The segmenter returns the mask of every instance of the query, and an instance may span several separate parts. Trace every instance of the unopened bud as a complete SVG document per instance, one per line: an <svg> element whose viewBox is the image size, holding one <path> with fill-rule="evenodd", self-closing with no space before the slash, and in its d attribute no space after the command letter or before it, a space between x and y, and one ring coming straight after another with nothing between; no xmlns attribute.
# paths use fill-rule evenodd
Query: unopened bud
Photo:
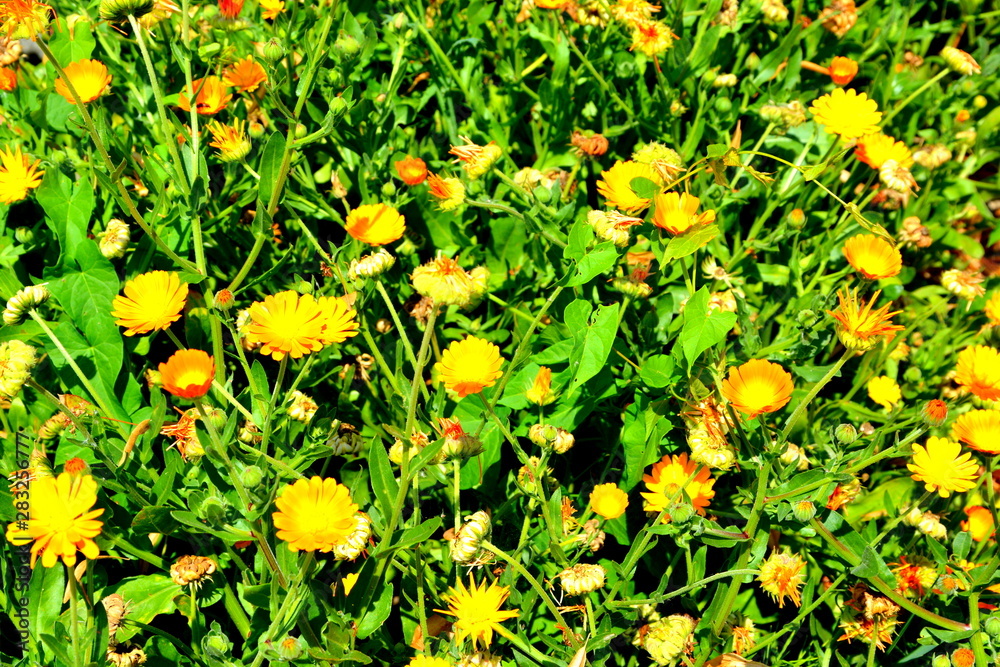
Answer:
<svg viewBox="0 0 1000 667"><path fill-rule="evenodd" d="M792 514L797 521L804 523L811 521L816 516L817 510L815 504L808 500L803 500L792 504Z"/></svg>
<svg viewBox="0 0 1000 667"><path fill-rule="evenodd" d="M693 506L687 503L677 503L669 507L668 514L671 523L683 524L689 522L693 517L695 513L695 510Z"/></svg>
<svg viewBox="0 0 1000 667"><path fill-rule="evenodd" d="M395 257L383 248L379 248L375 253L361 257L360 259L352 260L348 270L348 276L352 281L361 279L370 278L374 279L381 275L395 264Z"/></svg>
<svg viewBox="0 0 1000 667"><path fill-rule="evenodd" d="M451 558L454 563L467 564L479 560L485 560L482 545L483 541L488 541L491 535L492 527L489 515L484 511L480 510L467 518L451 542Z"/></svg>
<svg viewBox="0 0 1000 667"><path fill-rule="evenodd" d="M844 423L837 426L835 430L835 437L840 444L849 445L856 441L858 437L858 432L854 425L848 423Z"/></svg>
<svg viewBox="0 0 1000 667"><path fill-rule="evenodd" d="M3 321L6 326L13 326L21 323L28 317L30 312L49 299L50 293L45 285L32 285L21 289L7 301L6 307L3 312Z"/></svg>
<svg viewBox="0 0 1000 667"><path fill-rule="evenodd" d="M940 53L950 69L958 73L966 76L981 73L981 67L971 55L966 52L951 46L945 46Z"/></svg>

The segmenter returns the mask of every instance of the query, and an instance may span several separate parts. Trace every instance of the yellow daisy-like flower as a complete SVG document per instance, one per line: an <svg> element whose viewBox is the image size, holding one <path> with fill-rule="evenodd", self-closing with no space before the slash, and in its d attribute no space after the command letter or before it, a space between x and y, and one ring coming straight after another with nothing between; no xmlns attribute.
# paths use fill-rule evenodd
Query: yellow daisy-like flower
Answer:
<svg viewBox="0 0 1000 667"><path fill-rule="evenodd" d="M492 387L503 374L500 369L504 360L501 356L499 348L494 343L468 335L464 340L452 342L442 355L441 361L436 364L436 368L447 389L456 392L460 398L479 392L488 387Z"/></svg>
<svg viewBox="0 0 1000 667"><path fill-rule="evenodd" d="M843 248L844 256L853 268L861 273L869 280L875 280L897 276L902 268L902 259L901 254L897 248L882 238L869 234L861 234L847 240Z"/></svg>
<svg viewBox="0 0 1000 667"><path fill-rule="evenodd" d="M526 397L530 403L542 406L552 403L556 398L555 393L551 391L551 384L552 372L550 368L542 366L539 369L533 383L532 387L527 390Z"/></svg>
<svg viewBox="0 0 1000 667"><path fill-rule="evenodd" d="M964 348L958 355L955 379L956 383L967 388L976 396L983 400L995 400L1000 399L1000 354L995 349L982 345L978 345Z"/></svg>
<svg viewBox="0 0 1000 667"><path fill-rule="evenodd" d="M416 656L408 663L406 667L454 667L453 663L445 658L425 656Z"/></svg>
<svg viewBox="0 0 1000 667"><path fill-rule="evenodd" d="M355 517L358 507L352 500L348 488L334 479L315 476L309 479L299 479L294 484L286 485L282 494L274 501L278 511L272 515L278 538L288 543L289 551L312 551L329 552L339 545L345 543L354 531L356 524Z"/></svg>
<svg viewBox="0 0 1000 667"><path fill-rule="evenodd" d="M163 388L174 396L185 398L197 398L205 395L211 386L214 376L215 368L213 358L202 350L189 349L178 351L171 356L166 363L158 364Z"/></svg>
<svg viewBox="0 0 1000 667"><path fill-rule="evenodd" d="M261 344L260 352L280 361L287 355L295 359L322 349L324 332L328 316L311 295L300 295L294 291L289 290L266 296L263 302L254 302L249 309L251 322L246 329L246 341L252 344Z"/></svg>
<svg viewBox="0 0 1000 667"><path fill-rule="evenodd" d="M245 158L251 149L251 143L246 131L246 123L236 118L231 126L212 121L207 125L214 139L208 145L218 150L218 158L224 162L232 162L239 161Z"/></svg>
<svg viewBox="0 0 1000 667"><path fill-rule="evenodd" d="M488 288L489 271L483 267L476 267L470 272L465 271L455 260L441 256L416 268L411 275L411 281L416 291L421 295L432 299L437 306L457 305L464 308L478 304Z"/></svg>
<svg viewBox="0 0 1000 667"><path fill-rule="evenodd" d="M31 162L28 157L22 154L20 147L15 147L12 151L8 146L0 150L0 194L0 203L9 204L26 199L29 190L39 187L44 172L38 170L39 160Z"/></svg>
<svg viewBox="0 0 1000 667"><path fill-rule="evenodd" d="M82 103L92 102L105 93L110 85L112 79L106 66L99 60L85 59L70 63L64 69L64 74L74 88ZM75 103L66 81L60 76L55 82L55 91L71 104Z"/></svg>
<svg viewBox="0 0 1000 667"><path fill-rule="evenodd" d="M625 162L618 160L609 170L603 171L596 185L598 192L606 198L608 205L629 213L633 213L646 208L650 205L650 199L640 197L631 189L631 181L636 178L644 178L660 185L661 179L651 165L630 160Z"/></svg>
<svg viewBox="0 0 1000 667"><path fill-rule="evenodd" d="M431 196L438 200L438 208L443 211L448 211L456 209L464 203L466 190L462 181L456 178L443 178L435 174L429 174L426 179Z"/></svg>
<svg viewBox="0 0 1000 667"><path fill-rule="evenodd" d="M4 33L8 40L28 39L32 40L47 29L53 14L52 8L48 5L31 0L1 0L0 5L0 32Z"/></svg>
<svg viewBox="0 0 1000 667"><path fill-rule="evenodd" d="M738 367L730 368L728 376L722 383L722 394L735 409L747 415L750 420L761 414L774 412L784 407L790 399L793 388L792 376L778 364L759 359L749 361Z"/></svg>
<svg viewBox="0 0 1000 667"><path fill-rule="evenodd" d="M500 611L509 594L509 588L492 583L488 587L485 581L478 586L470 573L470 585L468 589L460 579L442 598L449 604L448 610L434 610L457 618L452 626L458 642L470 637L474 647L487 647L492 643L493 633L500 627L500 623L518 616L518 610Z"/></svg>
<svg viewBox="0 0 1000 667"><path fill-rule="evenodd" d="M684 193L669 192L657 194L653 200L654 212L652 221L654 225L675 235L683 233L692 226L710 223L715 220L716 214L714 210L708 210L698 215L697 211L700 204L700 198Z"/></svg>
<svg viewBox="0 0 1000 667"><path fill-rule="evenodd" d="M974 541L979 542L988 539L994 535L994 524L992 512L988 508L981 506L972 506L963 509L968 518L968 520L961 523L962 530L968 531Z"/></svg>
<svg viewBox="0 0 1000 667"><path fill-rule="evenodd" d="M800 590L805 580L805 569L806 563L800 555L783 552L774 552L762 563L758 577L762 589L769 593L778 602L779 608L783 607L786 598L790 599L796 607L800 606Z"/></svg>
<svg viewBox="0 0 1000 667"><path fill-rule="evenodd" d="M711 479L711 471L706 467L699 467L697 463L689 461L686 452L676 456L665 455L653 468L650 474L644 475L643 479L648 491L641 494L644 499L644 509L648 512L660 513L670 504L688 501L700 515L705 515L705 510L716 493L713 489L715 479ZM670 522L670 517L665 515L662 519L664 523Z"/></svg>
<svg viewBox="0 0 1000 667"><path fill-rule="evenodd" d="M596 485L590 495L589 502L591 510L602 518L610 520L620 517L625 511L629 504L628 495L614 483Z"/></svg>
<svg viewBox="0 0 1000 667"><path fill-rule="evenodd" d="M923 482L928 492L936 492L943 498L949 497L952 492L964 492L974 488L978 475L978 464L969 453L962 453L960 444L943 437L929 437L925 447L915 443L912 447L912 462L906 466L913 473L911 477L916 481Z"/></svg>
<svg viewBox="0 0 1000 667"><path fill-rule="evenodd" d="M213 115L224 109L232 98L232 94L227 92L227 87L219 77L210 76L192 81L191 90L186 89L179 94L178 106L185 111L190 111L191 105L189 97L192 90L196 92L195 107L198 114L205 115Z"/></svg>
<svg viewBox="0 0 1000 667"><path fill-rule="evenodd" d="M875 169L879 169L890 160L894 160L899 167L908 169L913 165L914 161L911 151L902 141L897 141L892 137L879 132L862 136L858 141L855 151L855 157L862 162Z"/></svg>
<svg viewBox="0 0 1000 667"><path fill-rule="evenodd" d="M867 97L866 93L858 93L852 89L837 88L830 93L815 100L810 108L815 120L825 128L828 133L840 135L844 139L853 139L878 132L878 124L882 118L882 113L878 111L877 103Z"/></svg>
<svg viewBox="0 0 1000 667"><path fill-rule="evenodd" d="M262 17L266 20L272 20L285 11L285 2L282 0L260 0L259 4L262 11Z"/></svg>
<svg viewBox="0 0 1000 667"><path fill-rule="evenodd" d="M977 409L960 415L952 427L952 434L954 438L965 443L972 449L989 454L1000 454L1000 411Z"/></svg>
<svg viewBox="0 0 1000 667"><path fill-rule="evenodd" d="M348 338L357 336L359 328L356 310L347 305L343 298L336 297L320 297L317 303L325 317L323 329L320 335L321 342L325 345L344 342Z"/></svg>
<svg viewBox="0 0 1000 667"><path fill-rule="evenodd" d="M64 472L57 477L42 477L34 479L31 484L29 519L25 522L17 522L9 524L6 535L8 541L19 546L32 542L30 564L33 569L40 554L43 567L54 567L60 557L67 566L73 567L76 562L76 552L80 550L87 559L95 559L99 554L99 548L94 540L101 532L103 523L97 519L105 510L92 508L97 501L97 483L91 475L74 475Z"/></svg>
<svg viewBox="0 0 1000 667"><path fill-rule="evenodd" d="M378 246L394 242L402 237L406 228L404 217L394 208L383 203L359 206L348 214L346 222L346 230L350 236L369 245Z"/></svg>
<svg viewBox="0 0 1000 667"><path fill-rule="evenodd" d="M267 82L267 75L263 67L251 55L237 61L223 72L223 83L228 86L234 87L240 92L253 92L262 84Z"/></svg>
<svg viewBox="0 0 1000 667"><path fill-rule="evenodd" d="M111 315L118 318L115 323L125 328L124 335L129 336L167 329L172 323L180 319L180 315L185 306L189 284L181 282L178 273L159 271L154 271L141 274L126 282L123 295L115 296Z"/></svg>
<svg viewBox="0 0 1000 667"><path fill-rule="evenodd" d="M658 56L673 46L674 42L678 38L664 22L647 20L634 23L632 27L632 41L630 51L639 51L650 57Z"/></svg>
<svg viewBox="0 0 1000 667"><path fill-rule="evenodd" d="M984 312L991 326L1000 326L1000 290L999 290L991 294L984 307Z"/></svg>
<svg viewBox="0 0 1000 667"><path fill-rule="evenodd" d="M837 322L837 333L842 343L851 350L866 351L873 348L884 339L890 339L898 331L902 331L904 327L892 324L891 317L901 311L889 312L889 306L873 309L881 292L876 292L868 303L859 302L857 290L842 290L838 292L839 308L834 311L827 311Z"/></svg>
<svg viewBox="0 0 1000 667"><path fill-rule="evenodd" d="M880 376L871 379L867 384L867 391L870 398L885 409L890 411L901 399L901 391L899 386L894 379L884 376Z"/></svg>

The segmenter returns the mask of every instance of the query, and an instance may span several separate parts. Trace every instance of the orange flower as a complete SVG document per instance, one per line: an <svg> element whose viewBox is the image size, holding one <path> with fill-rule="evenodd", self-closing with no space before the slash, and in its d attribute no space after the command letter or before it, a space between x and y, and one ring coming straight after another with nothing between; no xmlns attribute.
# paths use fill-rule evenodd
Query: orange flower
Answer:
<svg viewBox="0 0 1000 667"><path fill-rule="evenodd" d="M952 428L953 437L964 442L972 449L989 454L1000 454L1000 412L993 410L986 410L978 409L962 414L956 421Z"/></svg>
<svg viewBox="0 0 1000 667"><path fill-rule="evenodd" d="M225 70L223 74L223 83L236 88L240 92L253 92L262 84L267 82L267 76L263 67L250 55L237 61Z"/></svg>
<svg viewBox="0 0 1000 667"><path fill-rule="evenodd" d="M868 303L858 301L857 290L842 290L838 292L839 308L835 311L827 311L837 322L837 334L843 344L851 350L860 351L870 350L883 340L894 336L896 331L901 331L905 328L891 323L891 316L903 311L889 312L889 305L874 310L874 305L881 292L876 292Z"/></svg>
<svg viewBox="0 0 1000 667"><path fill-rule="evenodd" d="M800 555L787 552L773 552L760 567L758 578L762 589L778 602L779 608L783 607L785 598L789 598L796 607L801 605L800 590L806 579L805 574L806 562Z"/></svg>
<svg viewBox="0 0 1000 667"><path fill-rule="evenodd" d="M388 244L401 238L406 228L404 217L394 208L385 204L380 203L360 206L349 213L346 222L346 229L350 236L365 243L376 246Z"/></svg>
<svg viewBox="0 0 1000 667"><path fill-rule="evenodd" d="M959 353L957 362L955 379L956 383L967 388L976 396L983 400L995 400L1000 399L1000 353L989 347L982 345L977 345L966 348Z"/></svg>
<svg viewBox="0 0 1000 667"><path fill-rule="evenodd" d="M227 19L234 19L239 16L243 8L244 0L219 0L219 12L221 16Z"/></svg>
<svg viewBox="0 0 1000 667"><path fill-rule="evenodd" d="M266 20L274 20L279 15L285 11L285 2L282 0L259 0L260 9L262 10L262 18Z"/></svg>
<svg viewBox="0 0 1000 667"><path fill-rule="evenodd" d="M443 178L434 174L429 174L427 178L430 193L434 198L438 200L438 209L445 211L454 210L463 204L465 199L465 187L461 180L454 178Z"/></svg>
<svg viewBox="0 0 1000 667"><path fill-rule="evenodd" d="M0 67L0 90L5 91L12 91L16 88L17 82L17 76L14 70L4 67Z"/></svg>
<svg viewBox="0 0 1000 667"><path fill-rule="evenodd" d="M650 165L629 160L625 162L617 161L609 170L603 171L596 185L598 192L605 197L609 206L619 209L628 213L633 213L649 207L651 200L637 195L630 185L635 178L644 178L659 184L661 179Z"/></svg>
<svg viewBox="0 0 1000 667"><path fill-rule="evenodd" d="M204 115L214 115L226 107L232 96L228 93L225 85L218 77L210 76L192 81L192 88L196 95L196 101L195 106L197 113ZM185 90L179 94L178 106L185 111L191 110L189 95L193 90Z"/></svg>
<svg viewBox="0 0 1000 667"><path fill-rule="evenodd" d="M850 265L870 280L888 278L898 275L902 266L902 258L898 249L883 239L871 234L853 236L845 244L843 250L844 255Z"/></svg>
<svg viewBox="0 0 1000 667"><path fill-rule="evenodd" d="M774 412L785 406L789 401L793 388L792 377L781 365L759 359L750 361L738 367L730 368L729 375L722 383L722 394L735 408L752 419L761 414Z"/></svg>
<svg viewBox="0 0 1000 667"><path fill-rule="evenodd" d="M192 349L176 351L166 362L159 365L163 388L175 396L183 398L197 398L205 395L211 386L214 375L214 359L204 351Z"/></svg>
<svg viewBox="0 0 1000 667"><path fill-rule="evenodd" d="M969 520L961 522L961 529L968 532L974 541L979 542L994 536L995 532L993 517L991 512L988 508L981 506L966 507L964 511Z"/></svg>
<svg viewBox="0 0 1000 667"><path fill-rule="evenodd" d="M829 74L834 84L841 86L849 84L854 79L858 72L859 67L857 62L847 57L837 56L832 59L829 69Z"/></svg>
<svg viewBox="0 0 1000 667"><path fill-rule="evenodd" d="M101 61L84 59L70 63L64 69L64 73L76 92L82 103L92 102L103 94L110 84L112 78L108 73L107 67ZM55 91L71 104L76 104L65 80L60 76L55 82Z"/></svg>
<svg viewBox="0 0 1000 667"><path fill-rule="evenodd" d="M708 210L696 216L700 201L698 197L685 193L668 192L658 194L653 198L654 212L652 221L654 225L675 235L682 233L693 226L710 223L715 220L716 214L714 210Z"/></svg>
<svg viewBox="0 0 1000 667"><path fill-rule="evenodd" d="M676 456L665 455L653 468L651 474L642 476L648 491L640 494L644 499L644 510L659 514L671 504L689 502L700 515L705 515L705 510L716 493L713 488L715 480L711 476L711 471L706 467L700 467L695 461L689 461L686 452ZM665 514L662 520L665 524L670 522L670 516Z"/></svg>
<svg viewBox="0 0 1000 667"><path fill-rule="evenodd" d="M407 155L404 159L394 163L399 178L406 184L410 186L415 186L421 184L427 179L428 175L426 163L420 158Z"/></svg>
<svg viewBox="0 0 1000 667"><path fill-rule="evenodd" d="M0 0L0 33L4 33L8 40L28 39L33 41L37 35L47 29L53 14L52 8L48 5L32 0Z"/></svg>
<svg viewBox="0 0 1000 667"><path fill-rule="evenodd" d="M911 167L914 162L913 156L909 148L901 141L897 141L893 137L879 132L867 134L859 138L855 150L855 157L862 162L875 169L881 169L886 162L893 160L897 163L898 167L907 168Z"/></svg>

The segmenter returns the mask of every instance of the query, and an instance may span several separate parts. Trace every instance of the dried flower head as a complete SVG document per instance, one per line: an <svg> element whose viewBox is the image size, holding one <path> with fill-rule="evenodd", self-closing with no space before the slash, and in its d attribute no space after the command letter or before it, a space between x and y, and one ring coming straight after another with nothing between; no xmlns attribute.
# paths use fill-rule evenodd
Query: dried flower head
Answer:
<svg viewBox="0 0 1000 667"><path fill-rule="evenodd" d="M173 582L179 586L192 586L196 588L200 587L217 570L217 564L210 558L200 556L188 555L180 558L171 566L170 575Z"/></svg>
<svg viewBox="0 0 1000 667"><path fill-rule="evenodd" d="M800 590L805 581L805 572L806 562L801 556L786 551L782 552L775 551L761 564L759 573L757 577L762 589L770 594L778 603L779 607L783 607L786 597L797 607L801 605Z"/></svg>

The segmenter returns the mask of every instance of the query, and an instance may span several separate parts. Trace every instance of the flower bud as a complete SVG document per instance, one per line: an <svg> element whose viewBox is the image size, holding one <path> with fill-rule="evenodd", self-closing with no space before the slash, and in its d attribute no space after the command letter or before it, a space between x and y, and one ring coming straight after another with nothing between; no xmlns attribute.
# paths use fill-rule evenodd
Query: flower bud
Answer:
<svg viewBox="0 0 1000 667"><path fill-rule="evenodd" d="M34 232L31 228L22 226L16 228L14 232L14 237L17 242L23 245L30 245L34 240L35 236Z"/></svg>
<svg viewBox="0 0 1000 667"><path fill-rule="evenodd" d="M250 465L245 468L241 474L241 481L244 487L248 489L253 489L259 486L264 481L264 475L262 469L255 465Z"/></svg>
<svg viewBox="0 0 1000 667"><path fill-rule="evenodd" d="M941 51L940 55L942 56L949 68L958 73L966 76L981 73L981 67L971 55L966 52L951 46L945 46Z"/></svg>
<svg viewBox="0 0 1000 667"><path fill-rule="evenodd" d="M712 86L716 88L722 88L735 87L738 83L738 79L736 75L732 73L726 73L724 74L719 74L712 82Z"/></svg>
<svg viewBox="0 0 1000 667"><path fill-rule="evenodd" d="M989 104L988 100L985 96L981 95L976 95L973 99L972 103L974 108L979 109L985 108Z"/></svg>
<svg viewBox="0 0 1000 667"><path fill-rule="evenodd" d="M372 525L370 517L365 512L356 512L354 517L355 525L353 531L347 538L346 542L334 546L332 550L334 557L338 560L354 560L359 557L368 545L372 532Z"/></svg>
<svg viewBox="0 0 1000 667"><path fill-rule="evenodd" d="M558 575L561 587L565 594L576 596L583 595L597 590L605 586L605 569L599 565L593 564L579 564L564 570Z"/></svg>
<svg viewBox="0 0 1000 667"><path fill-rule="evenodd" d="M631 277L620 276L613 279L610 287L614 290L635 299L647 299L653 294L653 288L645 282L633 280Z"/></svg>
<svg viewBox="0 0 1000 667"><path fill-rule="evenodd" d="M951 659L948 655L944 654L940 654L934 656L931 663L931 667L952 667Z"/></svg>
<svg viewBox="0 0 1000 667"><path fill-rule="evenodd" d="M946 422L948 415L948 408L946 403L939 399L933 399L926 402L921 411L921 416L925 424L930 427L935 428L942 426Z"/></svg>
<svg viewBox="0 0 1000 667"><path fill-rule="evenodd" d="M29 312L48 300L50 293L45 285L32 285L21 289L12 297L7 302L3 315L3 321L5 325L12 326L22 323L28 316Z"/></svg>
<svg viewBox="0 0 1000 667"><path fill-rule="evenodd" d="M198 507L197 514L199 518L204 520L213 526L220 526L224 524L226 520L226 506L224 502L221 498L212 495L204 499Z"/></svg>
<svg viewBox="0 0 1000 667"><path fill-rule="evenodd" d="M489 540L492 530L490 516L484 511L480 510L467 518L451 542L451 558L454 563L468 564L478 561L487 561L492 559L492 554L483 550L482 543Z"/></svg>
<svg viewBox="0 0 1000 667"><path fill-rule="evenodd" d="M793 229L798 230L802 229L805 225L806 217L802 209L797 208L788 213L787 220L788 226Z"/></svg>
<svg viewBox="0 0 1000 667"><path fill-rule="evenodd" d="M222 289L215 293L214 298L214 306L222 310L227 311L231 308L234 302L234 294L228 289Z"/></svg>
<svg viewBox="0 0 1000 667"><path fill-rule="evenodd" d="M307 649L307 645L305 641L300 638L292 637L286 637L274 647L276 651L277 660L281 662L290 662L295 661L302 657Z"/></svg>
<svg viewBox="0 0 1000 667"><path fill-rule="evenodd" d="M483 451L482 441L478 437L466 433L458 420L440 418L439 420L445 441L441 451L443 461L464 461L477 455Z"/></svg>
<svg viewBox="0 0 1000 667"><path fill-rule="evenodd" d="M544 424L536 424L529 428L529 438L532 442L540 447L550 447L556 435L556 429L552 426Z"/></svg>
<svg viewBox="0 0 1000 667"><path fill-rule="evenodd" d="M285 54L285 50L281 43L277 39L272 37L263 47L263 56L271 65L283 58Z"/></svg>
<svg viewBox="0 0 1000 667"><path fill-rule="evenodd" d="M388 252L385 248L380 247L377 252L351 261L348 271L348 278L353 281L368 278L375 279L391 268L395 263L395 257Z"/></svg>
<svg viewBox="0 0 1000 667"><path fill-rule="evenodd" d="M233 645L225 634L221 632L221 628L217 623L213 623L211 631L202 638L201 645L202 651L212 662L225 660L229 655Z"/></svg>
<svg viewBox="0 0 1000 667"><path fill-rule="evenodd" d="M238 432L237 439L241 442L245 444L255 445L260 443L262 439L262 435L259 428L256 425L249 421L245 421L243 425Z"/></svg>
<svg viewBox="0 0 1000 667"><path fill-rule="evenodd" d="M803 500L792 504L792 514L797 521L804 523L811 521L816 516L817 510L815 504L808 500Z"/></svg>
<svg viewBox="0 0 1000 667"><path fill-rule="evenodd" d="M361 45L352 35L341 32L334 44L334 51L344 60L352 60L360 53Z"/></svg>
<svg viewBox="0 0 1000 667"><path fill-rule="evenodd" d="M851 444L857 440L858 436L858 432L854 425L848 423L844 423L837 426L835 430L835 437L840 444L847 445Z"/></svg>
<svg viewBox="0 0 1000 667"><path fill-rule="evenodd" d="M127 223L119 219L110 219L105 230L97 235L100 239L99 244L99 248L102 255L109 260L123 257L128 248L130 240L130 229Z"/></svg>
<svg viewBox="0 0 1000 667"><path fill-rule="evenodd" d="M695 510L693 506L687 503L676 503L668 508L669 523L684 524L690 521L695 516Z"/></svg>
<svg viewBox="0 0 1000 667"><path fill-rule="evenodd" d="M36 349L16 339L0 343L0 385L0 399L14 399L30 376L31 370L37 363Z"/></svg>

